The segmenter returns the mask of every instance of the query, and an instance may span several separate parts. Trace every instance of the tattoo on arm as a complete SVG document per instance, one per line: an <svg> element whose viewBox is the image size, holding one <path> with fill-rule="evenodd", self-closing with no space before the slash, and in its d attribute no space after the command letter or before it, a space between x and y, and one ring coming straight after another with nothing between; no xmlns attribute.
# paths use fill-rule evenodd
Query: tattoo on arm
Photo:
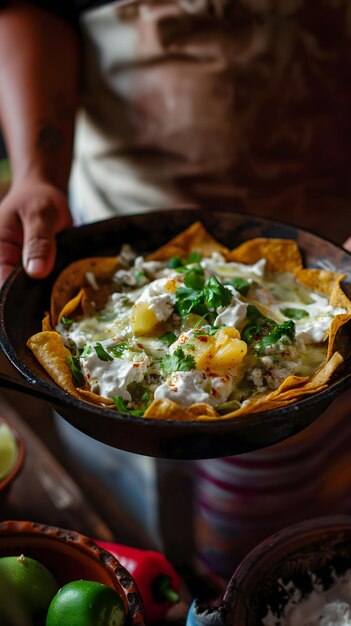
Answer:
<svg viewBox="0 0 351 626"><path fill-rule="evenodd" d="M52 123L47 121L41 121L38 132L36 144L38 149L52 153L58 152L62 146L63 142L63 135L61 131Z"/></svg>

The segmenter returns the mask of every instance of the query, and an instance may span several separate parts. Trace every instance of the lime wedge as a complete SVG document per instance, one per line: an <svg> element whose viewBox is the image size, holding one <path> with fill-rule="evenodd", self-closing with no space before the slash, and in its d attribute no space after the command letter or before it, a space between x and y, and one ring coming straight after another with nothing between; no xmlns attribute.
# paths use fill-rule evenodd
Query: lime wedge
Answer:
<svg viewBox="0 0 351 626"><path fill-rule="evenodd" d="M1 423L0 426L0 480L2 480L13 468L17 460L18 454L18 450L16 441L14 436L9 426L5 423Z"/></svg>

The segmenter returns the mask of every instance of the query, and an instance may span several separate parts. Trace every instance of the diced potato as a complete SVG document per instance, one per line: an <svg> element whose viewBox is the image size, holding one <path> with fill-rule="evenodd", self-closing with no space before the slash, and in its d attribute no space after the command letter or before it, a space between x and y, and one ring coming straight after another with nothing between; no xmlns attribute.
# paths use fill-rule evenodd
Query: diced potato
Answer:
<svg viewBox="0 0 351 626"><path fill-rule="evenodd" d="M215 346L216 349L211 362L211 367L217 371L226 371L238 365L243 359L247 352L247 344L243 341L234 337L233 339L229 339L227 343L221 343L220 346Z"/></svg>
<svg viewBox="0 0 351 626"><path fill-rule="evenodd" d="M139 302L133 306L131 317L131 323L133 331L135 335L146 335L152 333L159 322L158 321L156 314L153 310L149 308L146 302Z"/></svg>
<svg viewBox="0 0 351 626"><path fill-rule="evenodd" d="M218 331L214 336L200 335L192 343L195 349L193 354L196 362L197 369L208 369L216 371L225 372L233 368L242 361L247 352L247 345L244 341L240 340L240 334L235 328L226 328Z"/></svg>
<svg viewBox="0 0 351 626"><path fill-rule="evenodd" d="M211 358L211 354L213 353L215 344L215 340L213 336L203 335L199 335L196 339L191 342L195 349L192 353L195 359L197 369L205 369L209 367L209 363Z"/></svg>
<svg viewBox="0 0 351 626"><path fill-rule="evenodd" d="M219 345L224 342L228 341L230 339L235 338L240 339L240 335L239 331L235 328L226 327L221 329L215 334L216 344Z"/></svg>

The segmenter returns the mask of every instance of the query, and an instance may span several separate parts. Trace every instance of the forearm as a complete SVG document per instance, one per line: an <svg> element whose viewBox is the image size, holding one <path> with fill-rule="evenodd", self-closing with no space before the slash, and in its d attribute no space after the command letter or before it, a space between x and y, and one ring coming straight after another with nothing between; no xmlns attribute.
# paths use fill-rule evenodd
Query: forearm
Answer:
<svg viewBox="0 0 351 626"><path fill-rule="evenodd" d="M13 2L9 8L0 11L0 122L7 146L11 163L12 177L15 182L32 178L43 178L66 191L71 163L74 129L74 121L78 98L78 82L80 53L79 38L73 27L58 17L29 3Z"/></svg>

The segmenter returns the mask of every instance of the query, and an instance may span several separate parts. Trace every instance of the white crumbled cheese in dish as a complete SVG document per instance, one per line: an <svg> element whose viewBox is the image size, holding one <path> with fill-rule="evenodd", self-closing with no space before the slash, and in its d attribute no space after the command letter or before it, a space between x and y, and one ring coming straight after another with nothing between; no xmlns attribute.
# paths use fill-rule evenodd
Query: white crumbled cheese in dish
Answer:
<svg viewBox="0 0 351 626"><path fill-rule="evenodd" d="M351 570L348 570L344 575L339 577L333 574L333 584L325 591L319 581L313 581L313 590L304 598L302 592L291 584L287 589L289 594L289 599L283 610L283 614L279 617L272 612L270 608L262 622L262 626L351 626Z"/></svg>
<svg viewBox="0 0 351 626"><path fill-rule="evenodd" d="M296 338L307 344L323 342L329 330L333 318L337 315L346 313L346 309L331 306L325 296L311 292L311 303L300 305L298 307L307 313L307 316L294 320L296 328ZM296 302L286 302L283 306L281 302L271 306L272 311L278 313L282 307L287 308L296 308Z"/></svg>
<svg viewBox="0 0 351 626"><path fill-rule="evenodd" d="M206 372L197 370L179 371L175 372L162 384L155 389L155 400L167 398L178 404L184 408L194 403L205 403L213 405L224 402L232 390L233 382L231 376L210 376Z"/></svg>
<svg viewBox="0 0 351 626"><path fill-rule="evenodd" d="M248 305L237 298L233 298L233 299L229 307L218 307L218 314L214 322L214 327L226 326L234 328L238 328L246 318L247 308Z"/></svg>
<svg viewBox="0 0 351 626"><path fill-rule="evenodd" d="M127 401L131 400L131 396L127 388L130 383L135 382L141 382L145 376L150 360L145 353L136 354L131 361L120 358L116 358L106 361L101 360L93 348L89 354L81 360L82 373L92 387L95 392L106 398L112 398L118 395Z"/></svg>
<svg viewBox="0 0 351 626"><path fill-rule="evenodd" d="M156 279L146 286L143 290L136 303L143 302L148 303L148 308L154 311L159 321L165 321L172 315L176 298L175 290L171 291L167 288L172 282L173 279L177 283L179 275Z"/></svg>

